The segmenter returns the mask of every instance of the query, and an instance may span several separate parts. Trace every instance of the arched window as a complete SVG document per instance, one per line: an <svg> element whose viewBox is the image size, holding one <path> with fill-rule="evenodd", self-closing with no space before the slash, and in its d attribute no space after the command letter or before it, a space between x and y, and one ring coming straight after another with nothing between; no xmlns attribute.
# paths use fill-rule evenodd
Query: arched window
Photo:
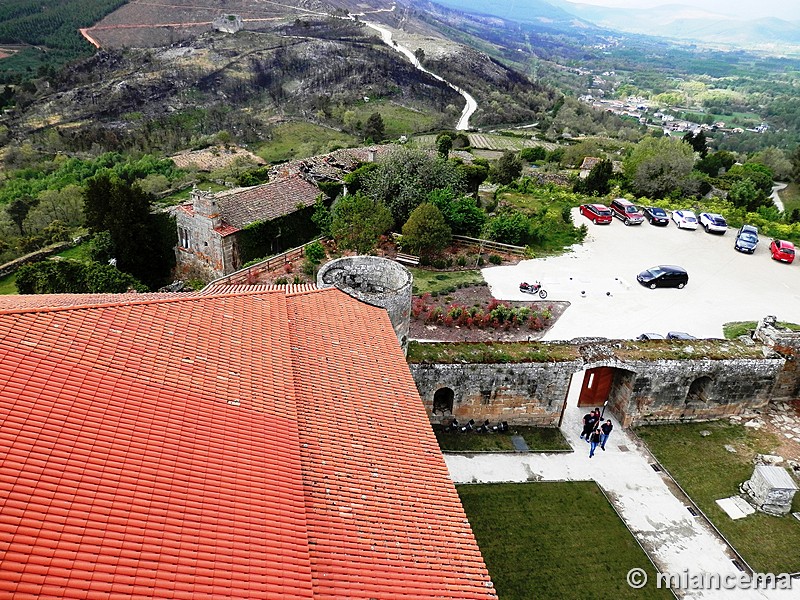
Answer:
<svg viewBox="0 0 800 600"><path fill-rule="evenodd" d="M437 390L434 395L433 402L433 413L451 414L452 412L454 400L454 392L451 388L445 387Z"/></svg>

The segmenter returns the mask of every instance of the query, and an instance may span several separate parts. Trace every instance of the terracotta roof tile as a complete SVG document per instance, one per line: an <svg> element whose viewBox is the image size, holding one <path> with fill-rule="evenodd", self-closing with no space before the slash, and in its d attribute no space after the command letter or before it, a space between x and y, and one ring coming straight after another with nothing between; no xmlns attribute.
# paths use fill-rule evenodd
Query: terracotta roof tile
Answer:
<svg viewBox="0 0 800 600"><path fill-rule="evenodd" d="M0 514L0 595L23 598L112 597L185 598L493 598L493 589L386 313L335 291L288 288L241 289L194 295L126 295L94 305L49 302L0 312ZM402 415L403 427L391 430L391 444L366 415Z"/></svg>
<svg viewBox="0 0 800 600"><path fill-rule="evenodd" d="M312 206L321 192L317 187L298 176L290 176L252 187L235 189L216 194L220 214L224 219L229 227L242 228L251 223L264 220L271 220L292 213L300 207Z"/></svg>

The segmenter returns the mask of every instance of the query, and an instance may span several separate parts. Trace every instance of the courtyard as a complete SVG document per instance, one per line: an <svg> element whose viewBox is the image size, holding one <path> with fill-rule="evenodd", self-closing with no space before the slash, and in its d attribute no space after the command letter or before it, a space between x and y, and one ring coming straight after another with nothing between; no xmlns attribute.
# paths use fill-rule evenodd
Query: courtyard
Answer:
<svg viewBox="0 0 800 600"><path fill-rule="evenodd" d="M572 213L576 224L586 224L589 230L586 241L560 256L526 260L514 265L485 268L482 272L495 298L518 301L530 299L517 288L522 281L540 281L548 292L548 301L567 301L571 305L542 339L549 340L568 340L579 337L634 338L644 332L666 333L675 330L703 338L723 338L722 327L725 322L757 320L767 315L775 315L781 321L800 322L800 260L790 265L772 261L769 252L770 239L762 236L753 256L733 250L736 229L729 230L725 235L708 234L701 230L680 230L671 222L666 228L647 224L626 227L616 219L609 225L595 225L580 215L577 208ZM689 272L689 283L684 289L666 288L651 290L640 285L635 278L642 270L660 264L680 265Z"/></svg>

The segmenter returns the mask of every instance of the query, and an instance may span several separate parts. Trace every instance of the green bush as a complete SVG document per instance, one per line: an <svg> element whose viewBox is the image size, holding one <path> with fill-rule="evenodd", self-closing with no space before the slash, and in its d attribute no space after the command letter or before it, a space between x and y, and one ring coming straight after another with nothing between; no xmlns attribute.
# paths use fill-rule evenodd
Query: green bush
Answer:
<svg viewBox="0 0 800 600"><path fill-rule="evenodd" d="M502 263L502 259L499 255L493 254L492 253L489 257L489 262L495 265L499 265Z"/></svg>

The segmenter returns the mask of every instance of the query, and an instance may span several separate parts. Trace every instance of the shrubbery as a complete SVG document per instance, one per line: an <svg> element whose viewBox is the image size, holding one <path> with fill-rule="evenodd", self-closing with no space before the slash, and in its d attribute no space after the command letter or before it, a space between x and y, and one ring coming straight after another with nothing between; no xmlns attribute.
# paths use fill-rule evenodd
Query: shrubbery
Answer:
<svg viewBox="0 0 800 600"><path fill-rule="evenodd" d="M426 294L413 298L411 315L413 319L422 321L426 323L451 327L457 326L461 327L483 329L487 328L504 329L517 328L525 326L534 331L540 331L546 328L552 319L552 306L539 310L529 307L512 307L510 303L493 299L484 307L473 306L469 307L455 303L450 304L444 308L430 304L431 299L439 295Z"/></svg>

